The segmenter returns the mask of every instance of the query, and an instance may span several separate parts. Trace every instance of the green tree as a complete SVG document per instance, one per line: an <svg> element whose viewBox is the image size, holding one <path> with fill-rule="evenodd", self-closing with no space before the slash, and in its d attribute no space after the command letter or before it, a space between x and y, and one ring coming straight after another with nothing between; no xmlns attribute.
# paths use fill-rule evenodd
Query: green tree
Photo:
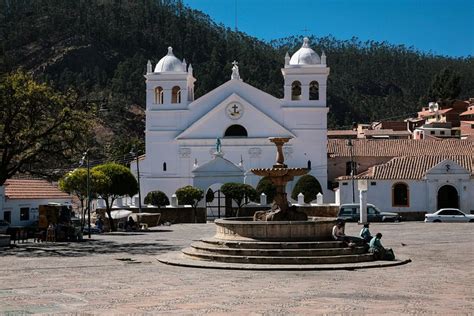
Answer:
<svg viewBox="0 0 474 316"><path fill-rule="evenodd" d="M318 193L322 192L321 186L318 180L314 176L310 175L304 175L298 180L293 190L291 195L292 199L297 200L298 198L298 194L301 193L304 195L304 200L306 204L316 199Z"/></svg>
<svg viewBox="0 0 474 316"><path fill-rule="evenodd" d="M151 204L157 206L158 206L159 210L162 206L165 206L170 204L169 200L167 196L164 192L157 190L156 191L152 191L147 194L144 200L145 204Z"/></svg>
<svg viewBox="0 0 474 316"><path fill-rule="evenodd" d="M257 198L257 191L251 186L247 184L237 183L225 183L221 188L221 192L228 198L232 199L236 203L238 208L235 216L238 217L241 211L242 207Z"/></svg>
<svg viewBox="0 0 474 316"><path fill-rule="evenodd" d="M428 92L429 101L448 100L454 99L460 95L461 91L461 76L456 72L448 68L444 68L437 74L434 77Z"/></svg>
<svg viewBox="0 0 474 316"><path fill-rule="evenodd" d="M259 198L259 196L264 192L267 197L267 201L268 203L272 203L276 193L276 188L269 177L263 177L258 183L256 188L257 194L256 202Z"/></svg>
<svg viewBox="0 0 474 316"><path fill-rule="evenodd" d="M201 189L188 185L177 190L176 193L177 198L180 205L191 205L193 209L194 215L195 221L196 219L196 214L198 203L202 200L204 196L204 192Z"/></svg>
<svg viewBox="0 0 474 316"><path fill-rule="evenodd" d="M105 200L106 210L109 220L109 224L112 231L116 231L115 224L111 217L111 207L116 199L123 196L132 196L138 192L138 185L137 181L129 169L122 165L115 163L106 163L92 168L93 172L97 171L103 173L110 181L94 188L96 194L100 196Z"/></svg>
<svg viewBox="0 0 474 316"><path fill-rule="evenodd" d="M62 177L59 181L59 188L63 191L75 195L79 199L81 206L81 215L82 213L81 223L82 229L85 225L85 213L88 209L85 207L85 203L87 200L87 168L79 168L68 173ZM91 170L89 176L89 193L91 198L95 198L97 196L93 193L99 188L109 185L110 179L102 172L95 170Z"/></svg>
<svg viewBox="0 0 474 316"><path fill-rule="evenodd" d="M212 203L214 199L214 194L215 194L211 188L209 188L206 193L206 203Z"/></svg>
<svg viewBox="0 0 474 316"><path fill-rule="evenodd" d="M72 92L64 94L55 91L46 84L38 83L28 74L18 71L2 78L0 84L0 185L18 172L39 173L43 175L52 176L53 171L70 164L72 158L76 158L79 150L85 148L85 144L90 135L89 129L90 125L89 120L90 116L77 100L77 96Z"/></svg>

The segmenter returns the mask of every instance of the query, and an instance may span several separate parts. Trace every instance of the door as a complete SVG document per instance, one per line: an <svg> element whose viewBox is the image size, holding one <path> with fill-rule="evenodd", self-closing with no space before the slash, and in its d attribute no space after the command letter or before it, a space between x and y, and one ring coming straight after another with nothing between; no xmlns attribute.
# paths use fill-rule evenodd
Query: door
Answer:
<svg viewBox="0 0 474 316"><path fill-rule="evenodd" d="M451 185L444 185L438 190L437 201L438 210L444 208L459 208L459 200L458 193L455 187Z"/></svg>
<svg viewBox="0 0 474 316"><path fill-rule="evenodd" d="M11 224L11 211L4 211L4 217L3 219L7 222Z"/></svg>

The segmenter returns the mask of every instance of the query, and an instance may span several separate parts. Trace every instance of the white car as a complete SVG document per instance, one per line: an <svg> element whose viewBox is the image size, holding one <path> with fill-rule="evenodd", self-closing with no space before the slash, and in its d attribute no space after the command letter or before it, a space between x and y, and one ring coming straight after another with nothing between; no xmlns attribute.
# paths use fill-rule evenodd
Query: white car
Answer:
<svg viewBox="0 0 474 316"><path fill-rule="evenodd" d="M458 209L454 208L443 208L432 214L426 214L425 217L425 222L474 222L474 215L465 214Z"/></svg>

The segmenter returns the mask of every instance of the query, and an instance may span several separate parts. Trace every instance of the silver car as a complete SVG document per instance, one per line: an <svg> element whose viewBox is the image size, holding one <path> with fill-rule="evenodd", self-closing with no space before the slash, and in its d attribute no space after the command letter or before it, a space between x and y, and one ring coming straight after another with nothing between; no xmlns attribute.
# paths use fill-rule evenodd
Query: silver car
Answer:
<svg viewBox="0 0 474 316"><path fill-rule="evenodd" d="M425 215L425 222L474 222L474 215L465 214L458 209L454 208L443 208L434 213Z"/></svg>

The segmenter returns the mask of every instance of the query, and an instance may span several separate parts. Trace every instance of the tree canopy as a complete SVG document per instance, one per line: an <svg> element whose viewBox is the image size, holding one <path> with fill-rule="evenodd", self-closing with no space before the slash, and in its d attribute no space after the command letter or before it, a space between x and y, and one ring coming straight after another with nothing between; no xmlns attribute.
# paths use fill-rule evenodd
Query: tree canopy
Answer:
<svg viewBox="0 0 474 316"><path fill-rule="evenodd" d="M188 185L177 190L176 193L177 198L180 205L190 205L195 209L200 201L204 198L204 193L201 189Z"/></svg>
<svg viewBox="0 0 474 316"><path fill-rule="evenodd" d="M151 204L157 206L160 208L163 206L165 206L170 204L169 200L167 196L164 192L157 190L153 191L152 191L147 194L144 200L145 204Z"/></svg>
<svg viewBox="0 0 474 316"><path fill-rule="evenodd" d="M292 199L297 200L298 198L298 194L301 193L304 195L304 200L306 204L316 199L318 193L322 193L322 189L320 183L314 176L306 174L308 175L301 176L298 180L293 189L291 195Z"/></svg>
<svg viewBox="0 0 474 316"><path fill-rule="evenodd" d="M105 164L99 165L92 168L92 172L100 172L104 174L110 181L109 181L101 186L95 188L95 193L103 198L106 204L106 211L108 215L110 226L113 232L116 230L115 225L111 217L111 207L116 199L123 196L134 196L138 191L138 184L136 179L127 167L116 163L107 163Z"/></svg>
<svg viewBox="0 0 474 316"><path fill-rule="evenodd" d="M239 183L225 183L221 188L221 192L228 198L232 199L237 205L238 209L236 215L238 217L243 206L251 201L256 200L257 196L257 191L251 186L247 184Z"/></svg>
<svg viewBox="0 0 474 316"><path fill-rule="evenodd" d="M259 199L259 196L264 192L267 197L267 201L268 203L272 203L274 198L276 194L276 188L269 177L263 177L258 183L256 188L257 194L258 195L256 199Z"/></svg>
<svg viewBox="0 0 474 316"><path fill-rule="evenodd" d="M41 173L52 176L55 170L71 163L72 158L77 157L78 152L84 149L86 143L90 136L90 125L91 109L86 108L77 100L77 96L71 90L64 94L53 90L49 85L35 81L32 76L21 71L17 71L4 77L0 81L0 185L18 172Z"/></svg>

